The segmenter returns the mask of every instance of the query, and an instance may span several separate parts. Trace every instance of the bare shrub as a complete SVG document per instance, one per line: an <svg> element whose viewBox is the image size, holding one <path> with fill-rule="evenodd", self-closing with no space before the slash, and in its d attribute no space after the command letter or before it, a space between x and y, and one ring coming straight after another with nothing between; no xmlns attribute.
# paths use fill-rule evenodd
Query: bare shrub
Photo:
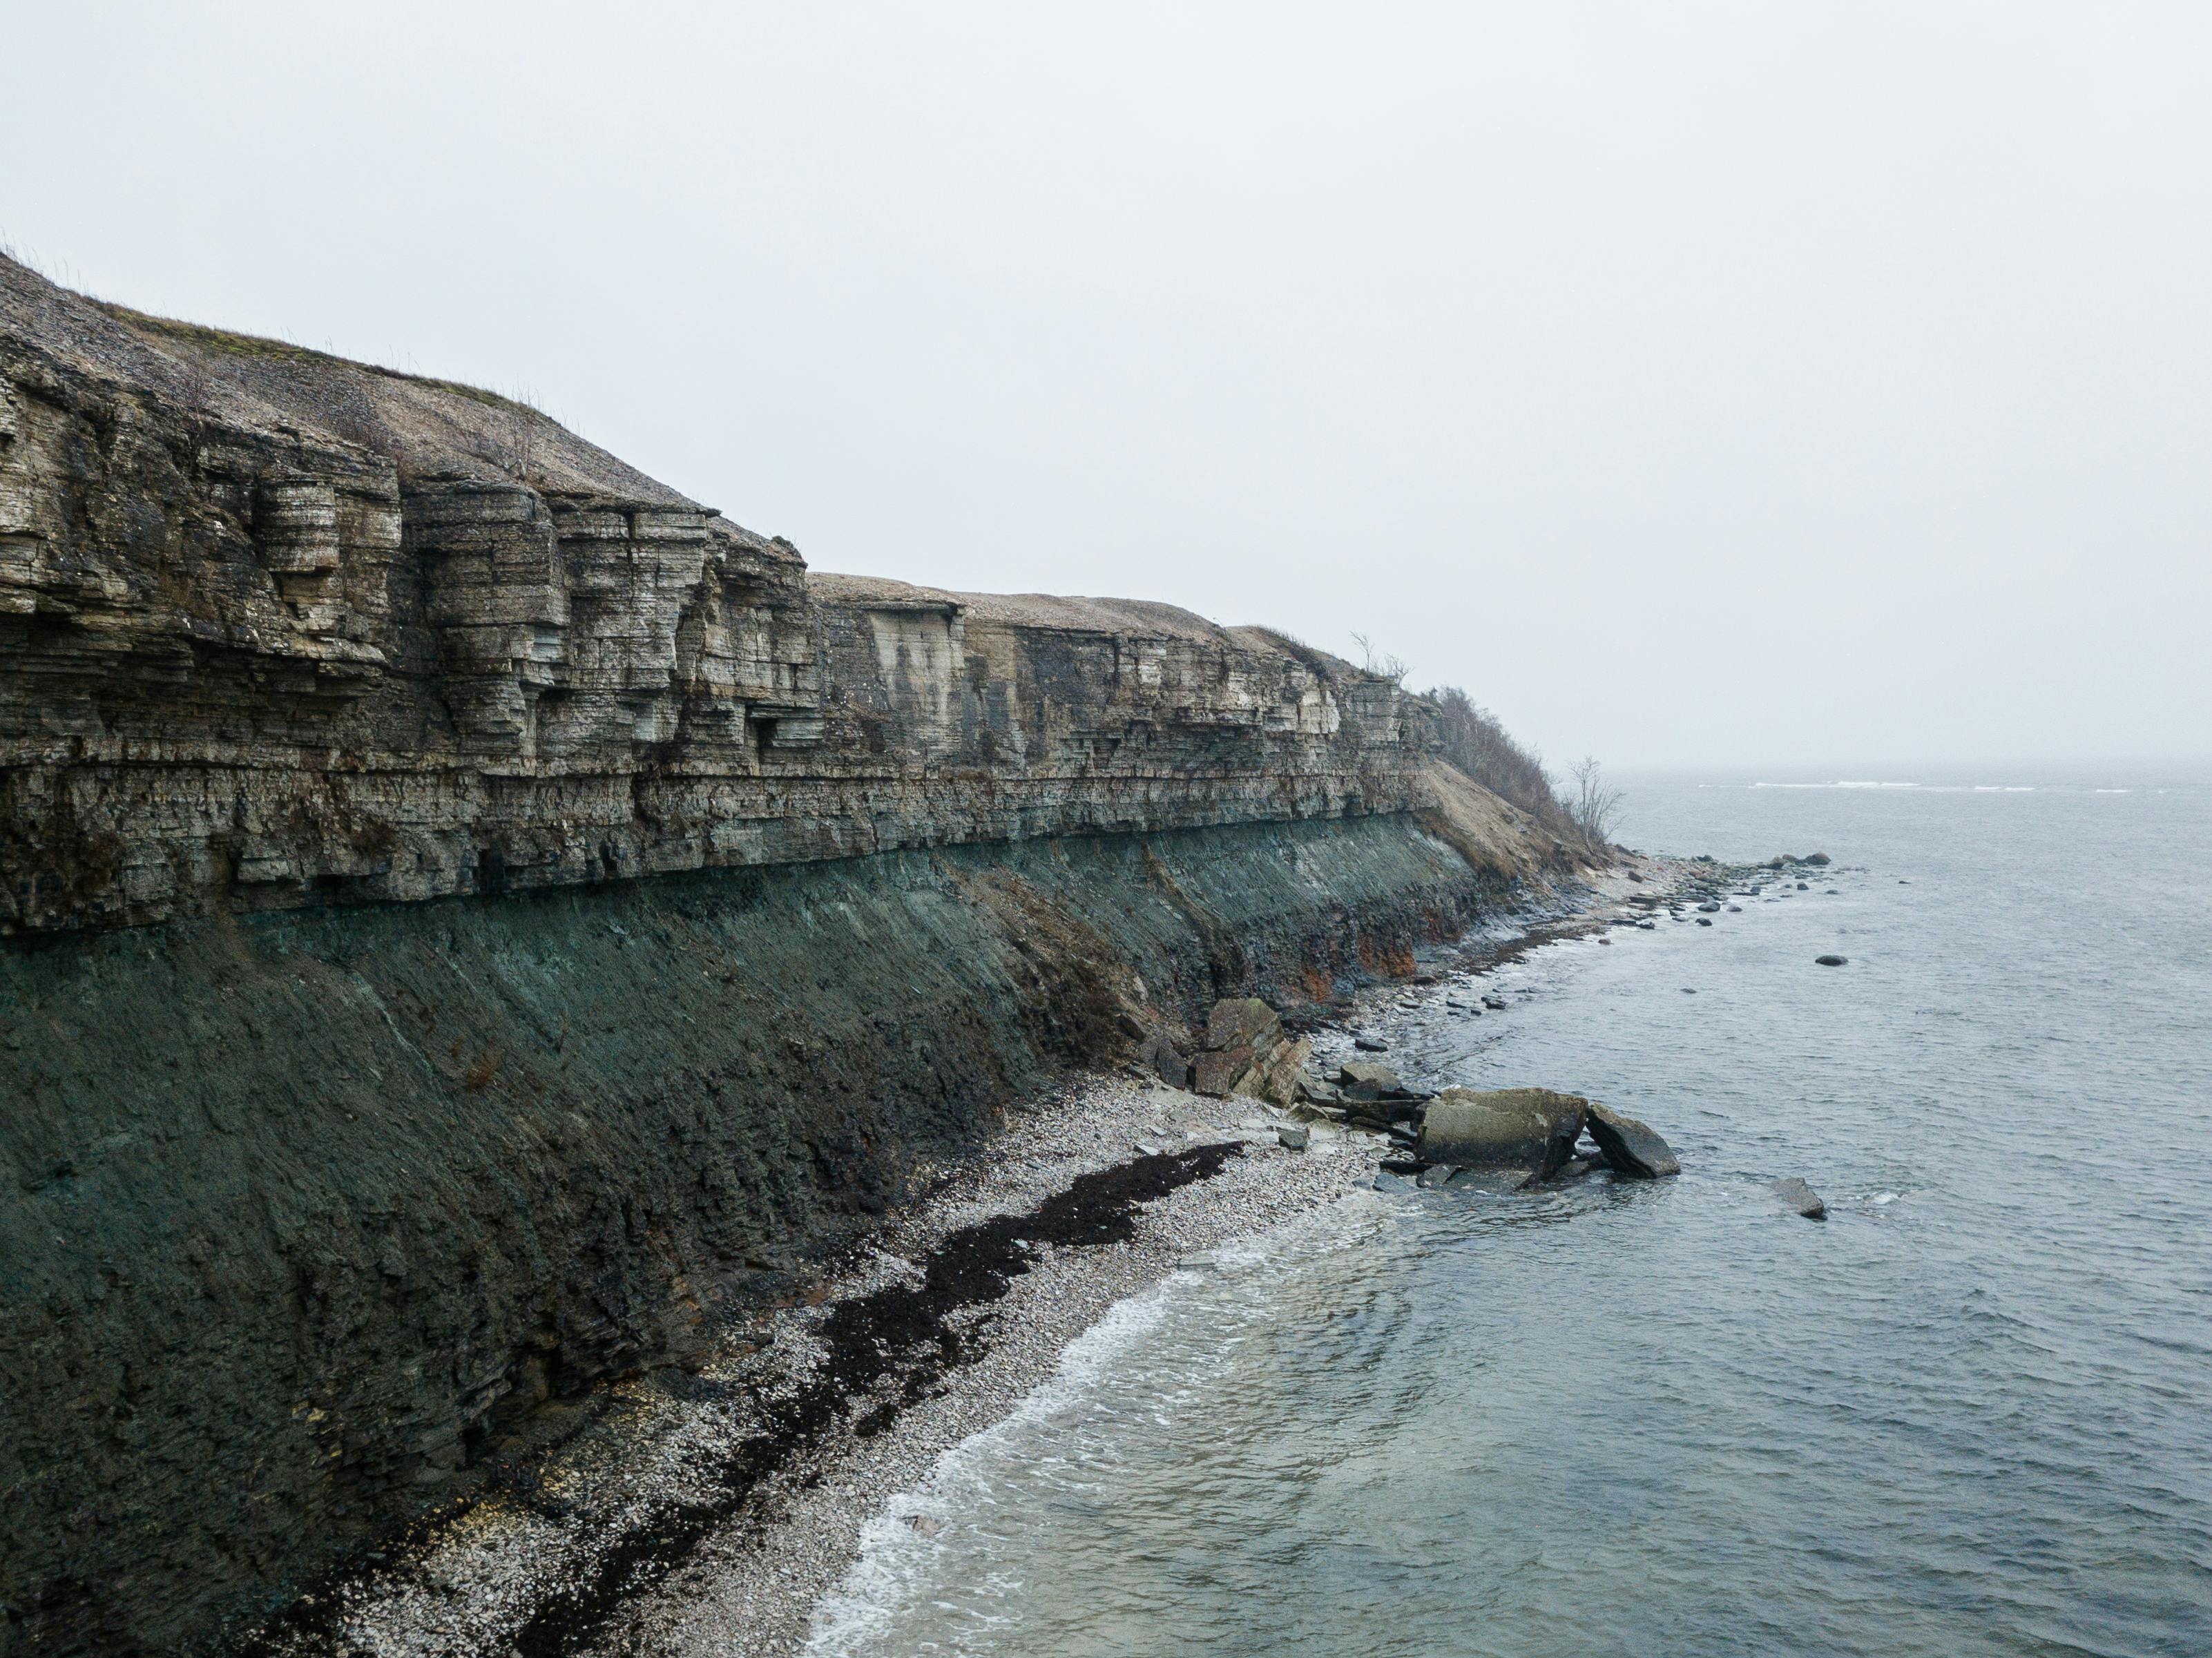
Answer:
<svg viewBox="0 0 2212 1658"><path fill-rule="evenodd" d="M537 428L539 414L533 401L526 395L511 399L506 410L506 446L513 458L514 476L526 485L532 482L536 458Z"/></svg>
<svg viewBox="0 0 2212 1658"><path fill-rule="evenodd" d="M180 358L174 396L179 407L184 416L191 439L195 446L204 441L205 428L213 395L212 378L205 366L194 358Z"/></svg>
<svg viewBox="0 0 2212 1658"><path fill-rule="evenodd" d="M538 428L545 417L530 393L500 394L471 392L471 396L487 408L483 425L466 427L462 442L467 452L525 485L531 485L537 474L541 452Z"/></svg>
<svg viewBox="0 0 2212 1658"><path fill-rule="evenodd" d="M1401 683L1408 671L1408 664L1394 653L1378 653L1366 635L1355 632L1351 635L1362 652L1364 671L1373 677L1388 679L1395 683Z"/></svg>
<svg viewBox="0 0 2212 1658"><path fill-rule="evenodd" d="M1621 790L1604 779L1599 761L1588 756L1570 769L1574 788L1566 805L1569 817L1594 851L1607 846L1620 815L1624 797Z"/></svg>

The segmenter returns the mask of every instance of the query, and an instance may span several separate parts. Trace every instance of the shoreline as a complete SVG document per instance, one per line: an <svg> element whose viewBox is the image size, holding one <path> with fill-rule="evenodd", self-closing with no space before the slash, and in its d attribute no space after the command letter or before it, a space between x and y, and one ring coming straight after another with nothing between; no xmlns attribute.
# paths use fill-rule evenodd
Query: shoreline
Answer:
<svg viewBox="0 0 2212 1658"><path fill-rule="evenodd" d="M1005 1419L1059 1370L1066 1348L1119 1304L1164 1282L1184 1255L1250 1238L1371 1186L1389 1139L1348 1125L1315 1124L1312 1148L1293 1152L1276 1144L1281 1113L1255 1099L1206 1097L1121 1073L1091 1073L1012 1109L1007 1128L978 1154L940 1169L924 1195L886 1222L801 1303L734 1327L696 1372L620 1384L605 1414L562 1448L362 1577L308 1599L252 1644L273 1658L338 1649L392 1658L465 1651L554 1658L610 1650L781 1655L803 1649L818 1607L860 1557L864 1529L956 1446ZM1632 913L1628 896L1663 897L1698 878L1700 865L1647 859L1640 886L1620 874L1595 882L1573 907L1510 917L1424 956L1421 972L1370 987L1319 1023L1351 1031L1394 999L1434 993L1551 942L1606 930Z"/></svg>

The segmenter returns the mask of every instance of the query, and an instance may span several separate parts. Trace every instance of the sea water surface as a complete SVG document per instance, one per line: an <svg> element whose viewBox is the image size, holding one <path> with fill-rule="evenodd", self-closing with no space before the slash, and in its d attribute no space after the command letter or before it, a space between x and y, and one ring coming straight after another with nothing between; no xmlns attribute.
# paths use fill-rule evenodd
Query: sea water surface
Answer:
<svg viewBox="0 0 2212 1658"><path fill-rule="evenodd" d="M1368 1194L1183 1271L1091 1332L1012 1420L962 1446L871 1529L865 1555L816 1622L815 1654L1136 1655L2212 1654L2212 787L2205 778L2021 775L1826 779L1885 786L1756 786L1776 779L1636 780L1624 835L1643 847L1737 859L1825 849L1838 861L1711 919L1536 950L1492 975L1510 1008L1474 1020L1430 1005L1381 1020L1401 1070L1427 1085L1537 1084L1595 1095L1658 1126L1682 1156L1680 1179L1514 1198ZM1785 1212L1766 1185L1795 1174L1826 1197L1825 1225Z"/></svg>

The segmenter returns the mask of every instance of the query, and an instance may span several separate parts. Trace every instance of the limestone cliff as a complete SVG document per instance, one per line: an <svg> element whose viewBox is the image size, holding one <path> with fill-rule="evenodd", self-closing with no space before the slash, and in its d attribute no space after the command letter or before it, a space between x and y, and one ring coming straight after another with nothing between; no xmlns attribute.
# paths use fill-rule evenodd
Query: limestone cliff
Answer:
<svg viewBox="0 0 2212 1658"><path fill-rule="evenodd" d="M403 900L1077 831L1147 829L1406 810L1434 744L1430 708L1389 682L1263 629L1218 627L1170 606L1124 601L988 598L808 573L795 548L744 530L516 404L480 392L94 303L0 259L0 929L17 932L336 902Z"/></svg>
<svg viewBox="0 0 2212 1658"><path fill-rule="evenodd" d="M201 1649L413 1520L517 1470L611 1378L678 1362L710 1339L722 1309L803 1290L811 1265L897 1198L916 1160L972 1149L1024 1090L1170 1032L1224 993L1322 1001L1447 938L1569 858L1539 827L1437 763L1429 704L1285 636L1134 601L975 596L809 572L792 545L745 531L521 406L479 392L96 304L0 259L0 1647L100 1654Z"/></svg>

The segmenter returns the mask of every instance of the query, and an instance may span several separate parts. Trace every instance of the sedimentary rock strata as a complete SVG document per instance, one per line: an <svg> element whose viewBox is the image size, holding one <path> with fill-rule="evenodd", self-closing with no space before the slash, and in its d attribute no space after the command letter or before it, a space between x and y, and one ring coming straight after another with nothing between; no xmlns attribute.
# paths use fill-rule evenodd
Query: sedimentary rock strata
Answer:
<svg viewBox="0 0 2212 1658"><path fill-rule="evenodd" d="M1490 798L1437 799L1429 707L1387 680L1260 628L1222 628L1169 606L1127 601L984 597L810 572L791 544L749 532L519 404L476 391L97 304L0 259L0 929L18 932L343 902L410 900L957 842L1423 809L1443 832L1509 865L1527 829Z"/></svg>
<svg viewBox="0 0 2212 1658"><path fill-rule="evenodd" d="M1571 862L1556 840L1436 760L1430 707L1392 683L1279 635L1136 601L979 596L810 572L791 544L750 532L508 399L90 301L0 258L0 1176L15 1199L0 1206L0 1619L44 1652L187 1651L274 1609L310 1581L558 1436L607 1382L696 1355L738 1308L802 1291L815 1266L897 1199L914 1163L972 1148L1012 1102L1068 1066L1134 1054L1180 1084L1213 1001L1251 991L1323 1001L1468 924L1522 880ZM1268 1023L1223 1086L1287 1098L1306 1054Z"/></svg>

